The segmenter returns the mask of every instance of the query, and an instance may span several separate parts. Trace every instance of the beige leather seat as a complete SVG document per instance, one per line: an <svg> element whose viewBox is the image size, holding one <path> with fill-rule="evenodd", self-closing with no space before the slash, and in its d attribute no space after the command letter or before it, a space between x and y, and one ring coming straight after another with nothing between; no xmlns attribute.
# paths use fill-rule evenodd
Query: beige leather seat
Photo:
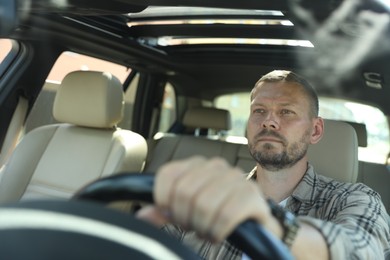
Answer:
<svg viewBox="0 0 390 260"><path fill-rule="evenodd" d="M325 120L325 130L323 138L318 144L310 146L308 153L309 161L315 168L316 172L340 181L349 182L356 182L358 170L358 145L356 133L353 127L347 123L339 121ZM215 156L219 156L224 158L234 166L241 167L246 173L253 169L256 164L249 152L246 144L240 144L227 142L208 138L184 135L170 135L161 137L157 140L153 150L150 153L147 166L145 171L153 173L164 163L171 160L182 159L194 155L202 155L208 158ZM229 129L230 123L230 115L226 113L212 112L213 108L208 108L203 110L197 110L196 113L190 110L186 114L183 121L183 125L189 125L194 128L198 127L205 128L217 127L220 129Z"/></svg>
<svg viewBox="0 0 390 260"><path fill-rule="evenodd" d="M53 108L53 114L56 120L63 123L44 126L34 129L24 137L5 166L0 184L0 202L16 201L20 199L43 198L68 198L84 185L98 178L124 171L139 172L143 170L147 152L147 145L143 137L136 133L126 130L117 129L116 125L122 118L124 104L122 86L118 79L108 73L85 71L77 71L67 75L62 82L57 92Z"/></svg>
<svg viewBox="0 0 390 260"><path fill-rule="evenodd" d="M183 119L183 124L186 128L198 130L203 129L209 130L213 130L217 132L231 130L231 116L229 110L207 107L196 107L188 110L186 112ZM197 131L195 131L195 135L198 135Z"/></svg>
<svg viewBox="0 0 390 260"><path fill-rule="evenodd" d="M317 173L344 182L356 182L358 174L358 140L356 132L353 126L348 123L334 120L325 120L325 129L324 134L320 142L309 147L308 154L309 161L314 167Z"/></svg>
<svg viewBox="0 0 390 260"><path fill-rule="evenodd" d="M221 131L228 131L231 127L231 120L229 111L215 108L208 108L204 107L200 108L196 107L186 111L182 123L186 129L190 129L192 133L195 129L195 135L177 134L166 134L157 136L155 140L149 140L149 151L147 163L145 169L146 172L153 173L163 164L168 161L187 158L187 157L200 154L206 157L219 156L225 158L229 161L234 160L237 152L238 147L227 142L219 140L219 136L212 136L212 139L207 136L198 136L198 131L196 130L203 129Z"/></svg>

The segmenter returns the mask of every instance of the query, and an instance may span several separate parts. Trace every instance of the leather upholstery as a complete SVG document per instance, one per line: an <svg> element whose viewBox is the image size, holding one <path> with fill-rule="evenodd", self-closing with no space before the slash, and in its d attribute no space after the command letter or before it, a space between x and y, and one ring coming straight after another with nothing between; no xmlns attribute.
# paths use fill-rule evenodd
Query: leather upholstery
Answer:
<svg viewBox="0 0 390 260"><path fill-rule="evenodd" d="M116 129L115 124L121 120L124 102L121 83L113 76L107 73L85 71L68 74L60 86L56 98L53 112L56 119L65 123L49 125L37 128L25 135L4 167L3 174L0 184L0 202L16 201L20 199L43 198L69 198L76 191L93 180L119 172L141 172L143 168L147 152L146 140L138 134L127 130Z"/></svg>
<svg viewBox="0 0 390 260"><path fill-rule="evenodd" d="M228 110L214 108L208 107L198 107L196 108L192 108L186 111L183 120L183 125L190 128L202 128L218 130L231 130L231 116Z"/></svg>
<svg viewBox="0 0 390 260"><path fill-rule="evenodd" d="M320 142L309 147L308 154L309 161L314 167L317 173L321 174L340 181L349 182L356 182L358 173L358 142L357 135L354 128L349 123L333 120L325 120L325 127L324 134Z"/></svg>
<svg viewBox="0 0 390 260"><path fill-rule="evenodd" d="M64 122L81 126L103 128L109 128L114 126L123 118L124 99L120 81L115 77L109 73L105 73L94 71L76 71L68 74L63 80L60 87L57 91L53 107L53 115L56 120L60 122Z"/></svg>

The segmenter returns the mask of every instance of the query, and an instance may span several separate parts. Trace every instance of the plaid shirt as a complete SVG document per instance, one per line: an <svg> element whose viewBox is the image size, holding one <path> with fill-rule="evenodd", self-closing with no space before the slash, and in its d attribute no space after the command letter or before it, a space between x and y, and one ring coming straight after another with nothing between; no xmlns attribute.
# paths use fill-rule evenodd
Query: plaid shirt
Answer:
<svg viewBox="0 0 390 260"><path fill-rule="evenodd" d="M320 231L325 239L329 249L331 259L382 259L386 256L390 258L390 238L387 213L378 193L363 184L341 183L315 173L313 167L309 165L307 172L288 200L285 208L295 214L301 223L305 223L313 226ZM194 232L185 232L176 226L170 225L164 227L165 231L176 237L183 243L195 251L203 259L242 259L242 252L226 241L219 244L212 244L199 239ZM253 178L253 171L247 176Z"/></svg>

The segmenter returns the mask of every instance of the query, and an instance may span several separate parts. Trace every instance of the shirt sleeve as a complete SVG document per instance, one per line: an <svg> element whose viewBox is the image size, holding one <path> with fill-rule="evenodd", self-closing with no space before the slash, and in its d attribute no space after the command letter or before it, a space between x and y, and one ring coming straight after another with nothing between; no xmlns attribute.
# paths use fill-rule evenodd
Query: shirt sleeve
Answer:
<svg viewBox="0 0 390 260"><path fill-rule="evenodd" d="M169 234L171 236L180 241L182 240L184 231L181 229L176 225L170 224L165 224L161 229L165 232Z"/></svg>
<svg viewBox="0 0 390 260"><path fill-rule="evenodd" d="M310 225L317 229L322 234L325 239L329 249L330 256L332 260L341 259L384 259L385 254L389 251L389 242L390 240L388 220L388 215L379 194L364 185L357 185L354 190L348 190L342 194L338 194L329 198L328 202L322 213L327 218L316 218L308 216L299 216L298 218L301 223L305 223Z"/></svg>

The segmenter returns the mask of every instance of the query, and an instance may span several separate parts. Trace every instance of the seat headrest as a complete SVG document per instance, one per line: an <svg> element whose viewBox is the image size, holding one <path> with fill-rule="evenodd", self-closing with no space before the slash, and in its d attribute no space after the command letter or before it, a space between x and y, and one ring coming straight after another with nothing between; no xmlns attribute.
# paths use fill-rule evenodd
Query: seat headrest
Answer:
<svg viewBox="0 0 390 260"><path fill-rule="evenodd" d="M197 128L212 129L220 131L221 130L231 130L231 116L229 111L227 110L208 107L198 107L196 108L191 108L187 110L185 114L183 119L183 123L186 127Z"/></svg>
<svg viewBox="0 0 390 260"><path fill-rule="evenodd" d="M314 167L315 171L319 174L344 182L356 182L358 171L358 142L355 130L350 124L340 121L328 120L324 120L325 124L324 134L319 143L309 146L308 153L308 160Z"/></svg>
<svg viewBox="0 0 390 260"><path fill-rule="evenodd" d="M367 147L367 138L368 140L366 125L362 123L352 122L348 121L344 121L346 122L352 126L355 130L357 135L358 141L358 146L361 147Z"/></svg>
<svg viewBox="0 0 390 260"><path fill-rule="evenodd" d="M124 99L122 85L118 79L110 73L93 71L75 71L66 75L58 89L53 106L53 115L55 119L61 122L73 124L81 126L101 128L110 128L116 125L123 117Z"/></svg>

